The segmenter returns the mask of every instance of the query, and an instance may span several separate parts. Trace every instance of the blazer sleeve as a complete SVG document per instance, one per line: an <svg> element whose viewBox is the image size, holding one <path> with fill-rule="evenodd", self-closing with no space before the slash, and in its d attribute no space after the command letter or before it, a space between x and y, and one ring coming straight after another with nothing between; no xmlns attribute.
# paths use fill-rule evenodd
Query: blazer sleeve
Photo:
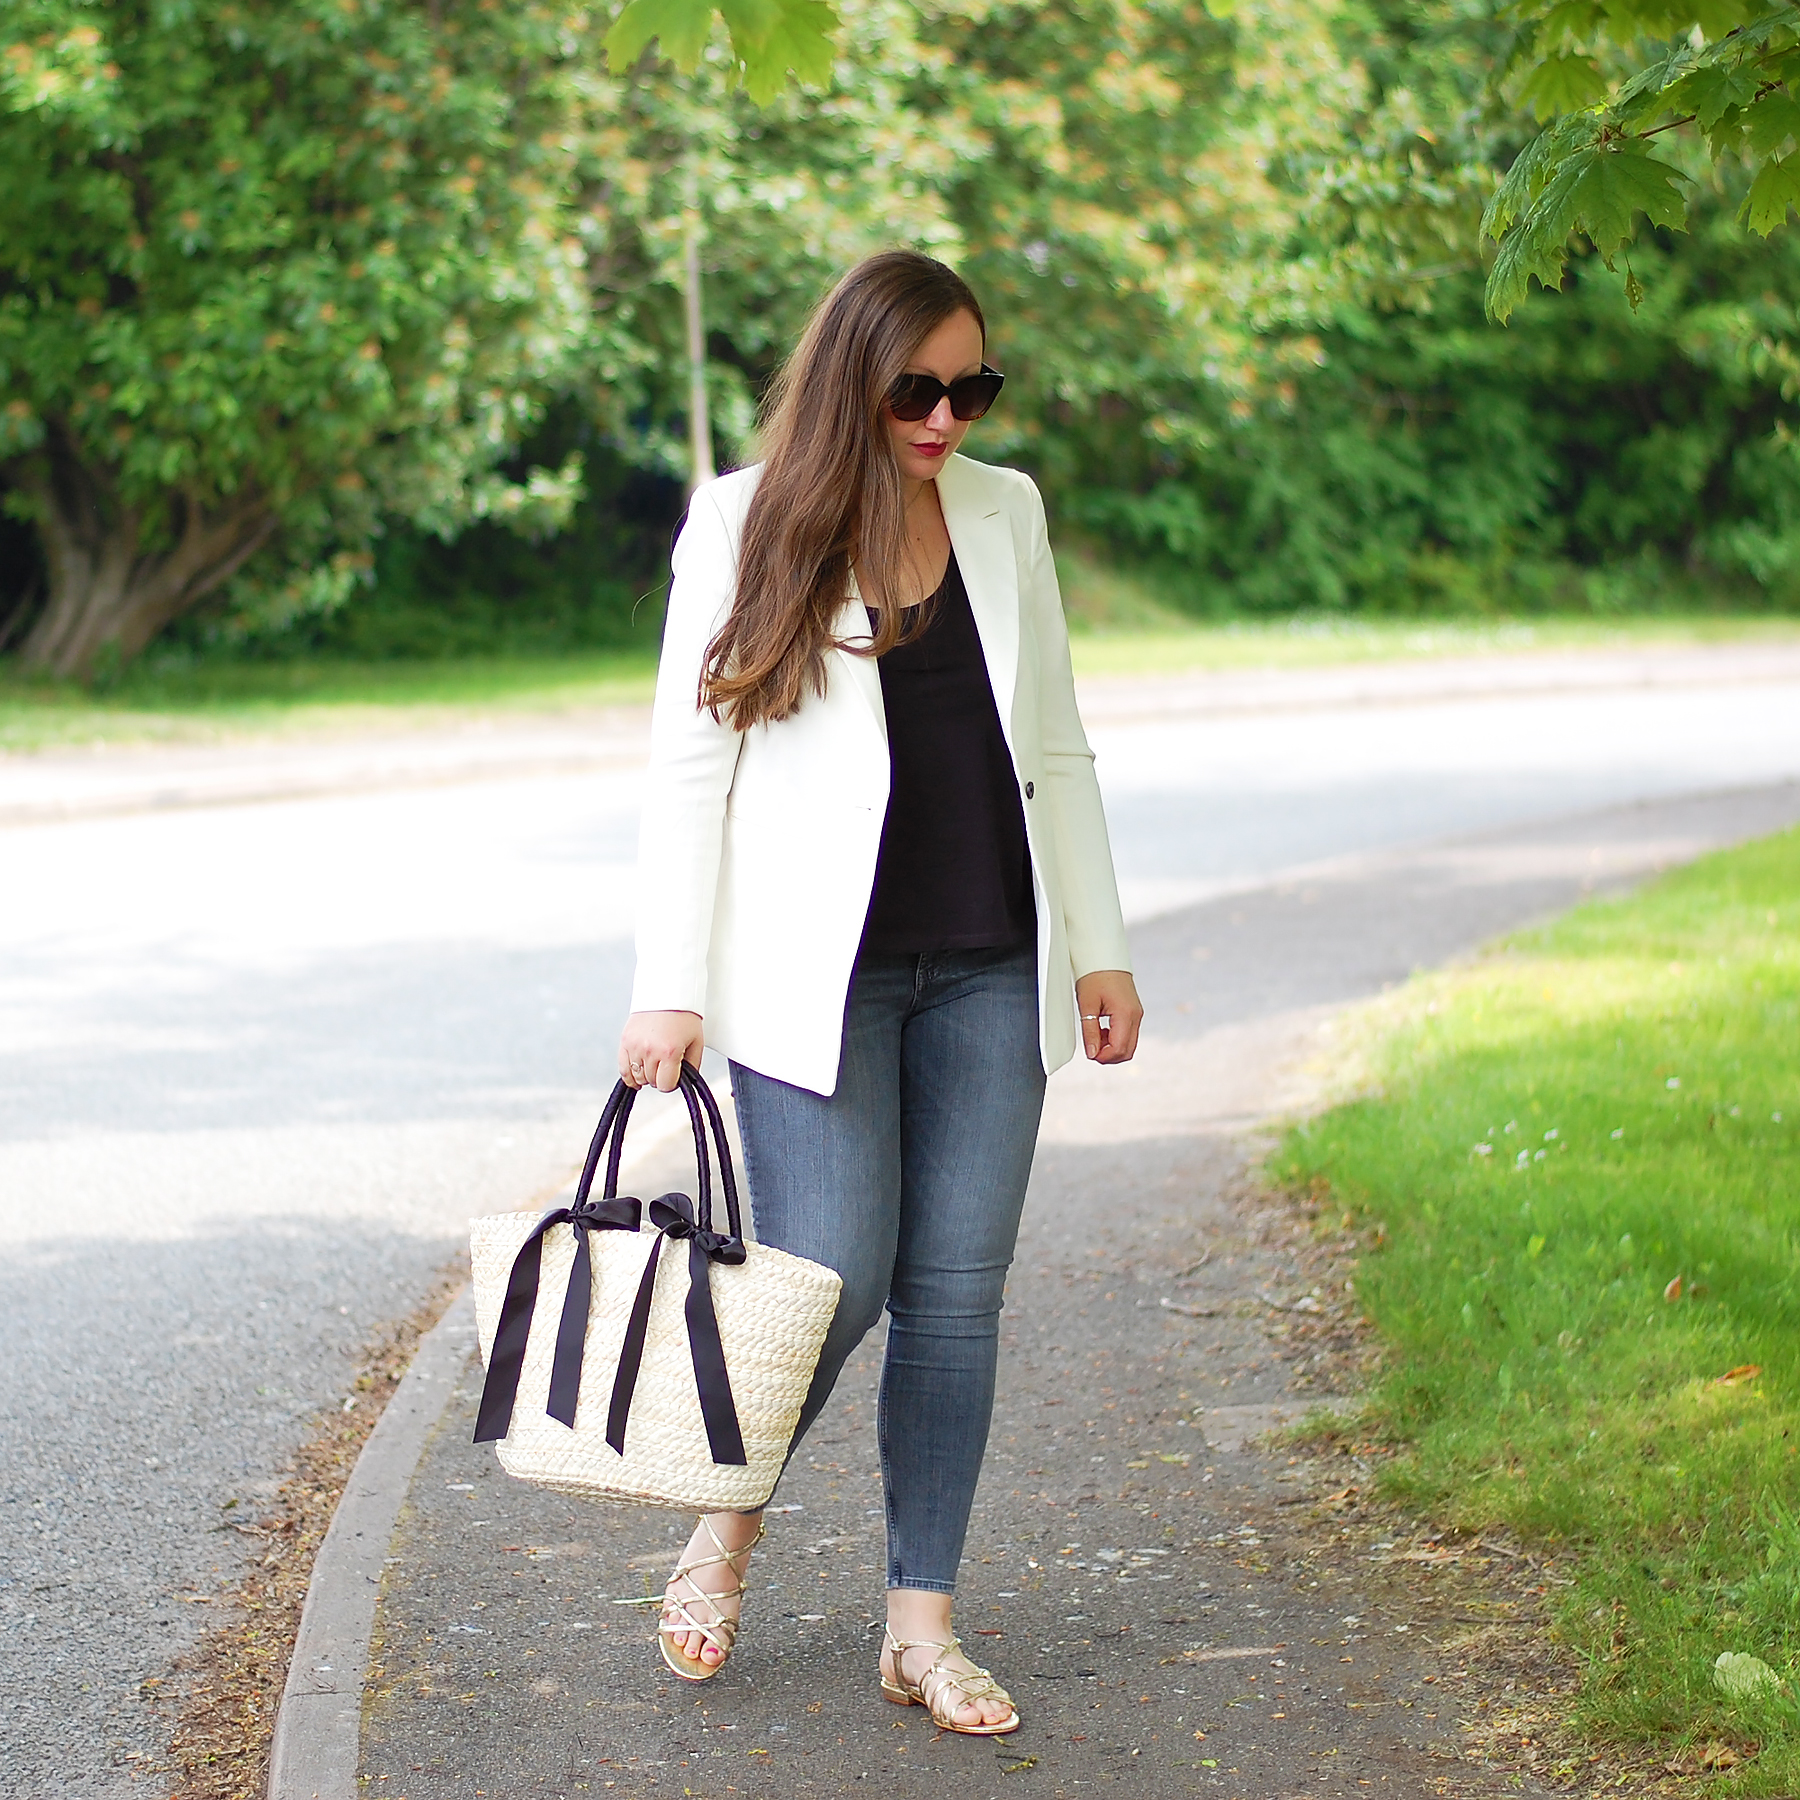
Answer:
<svg viewBox="0 0 1800 1800"><path fill-rule="evenodd" d="M1028 551L1021 573L1021 595L1032 610L1038 660L1041 743L1067 937L1075 978L1100 970L1131 970L1130 954L1093 755L1077 709L1067 628L1041 498L1034 483L1023 479L1031 515L1027 522Z"/></svg>
<svg viewBox="0 0 1800 1800"><path fill-rule="evenodd" d="M736 538L709 487L696 491L672 558L673 573L652 716L650 761L644 782L637 879L636 936L637 962L630 1008L634 1011L683 1010L705 1015L707 1002L707 966L723 840L725 812L742 742L742 735L698 705L698 687L707 646L723 622L736 589Z"/></svg>

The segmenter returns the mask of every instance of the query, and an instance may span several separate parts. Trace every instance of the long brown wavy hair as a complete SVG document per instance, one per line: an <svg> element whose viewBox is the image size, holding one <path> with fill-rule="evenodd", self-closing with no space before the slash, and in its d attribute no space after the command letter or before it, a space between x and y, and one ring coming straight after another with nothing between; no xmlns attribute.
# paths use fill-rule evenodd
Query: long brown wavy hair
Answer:
<svg viewBox="0 0 1800 1800"><path fill-rule="evenodd" d="M971 313L986 340L984 315L968 285L949 267L915 251L897 250L872 255L849 271L821 302L769 392L763 412L764 469L745 518L734 604L707 652L699 689L699 703L740 730L790 717L809 693L824 694L827 652L838 644L833 628L847 594L852 566L861 571L860 586L871 596L892 594L907 554L905 496L882 413L887 395L927 336L959 311ZM928 609L882 605L871 643L857 652L877 657L925 628Z"/></svg>

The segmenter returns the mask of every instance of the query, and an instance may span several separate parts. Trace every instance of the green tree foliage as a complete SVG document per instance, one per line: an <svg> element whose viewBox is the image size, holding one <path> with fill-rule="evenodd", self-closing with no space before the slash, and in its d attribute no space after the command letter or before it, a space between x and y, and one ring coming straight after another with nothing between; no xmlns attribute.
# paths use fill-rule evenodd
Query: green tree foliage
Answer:
<svg viewBox="0 0 1800 1800"><path fill-rule="evenodd" d="M1192 0L1107 0L1097 5L960 5L926 14L896 0L854 0L844 7L838 61L820 93L785 92L761 109L733 82L729 50L716 36L691 76L596 83L579 219L596 309L596 340L582 402L606 440L642 464L678 476L686 467L679 233L690 192L701 206L714 423L730 461L751 453L755 398L818 295L856 255L898 239L940 251L967 269L992 313L995 352L1010 373L1005 405L981 427L978 453L1032 466L1070 517L1111 518L1093 495L1189 475L1230 414L1319 356L1306 325L1343 272L1337 249L1295 246L1301 221L1318 201L1282 158L1323 169L1343 147L1346 109L1362 96L1364 77L1342 54L1327 7L1285 0L1228 19ZM459 607L461 589L435 554L407 566ZM653 510L644 534L656 551L666 549L667 521Z"/></svg>
<svg viewBox="0 0 1800 1800"><path fill-rule="evenodd" d="M856 254L895 237L939 248L967 268L987 301L1009 389L975 449L1031 468L1048 489L1062 531L1084 532L1095 555L1150 565L1169 600L1198 612L1647 605L1658 600L1782 601L1800 591L1800 500L1786 434L1794 420L1791 326L1800 278L1782 239L1765 252L1734 228L1728 202L1704 193L1691 236L1663 233L1637 253L1657 292L1636 317L1590 253L1575 254L1569 288L1502 333L1482 320L1478 205L1529 129L1490 92L1507 37L1481 0L1281 0L1281 4L960 6L925 15L886 0L847 5L831 84L757 109L733 83L728 48L716 38L692 77L598 81L579 211L599 344L578 392L590 462L607 452L677 480L686 468L679 242L689 178L699 175L714 420L729 462L750 454L754 397L818 291ZM397 532L381 553L381 590L306 641L438 643L432 606L501 641L604 630L608 605L621 636L663 559L680 494L670 485L585 501L578 535L635 528L636 555L589 560L632 575L605 601L579 571L534 576L487 532L415 555ZM496 613L475 589L498 580L512 599Z"/></svg>
<svg viewBox="0 0 1800 1800"><path fill-rule="evenodd" d="M494 7L481 0L448 0L429 8L387 0L240 0L208 7L175 0L18 0L6 10L0 65L0 467L45 545L50 597L25 647L26 661L80 674L104 654L128 656L282 532L288 556L268 570L266 605L283 606L354 579L373 523L384 512L446 528L472 516L558 512L579 470L537 471L515 483L492 472L534 418L535 396L567 369L589 326L579 246L565 230L561 205L576 157L571 131L588 12L558 0Z"/></svg>
<svg viewBox="0 0 1800 1800"><path fill-rule="evenodd" d="M588 645L654 637L671 530L680 515L687 467L682 235L690 206L701 215L712 420L729 464L748 456L758 394L822 290L857 255L899 241L961 254L940 190L963 145L908 105L926 57L915 10L904 0L855 0L822 90L805 93L790 85L759 105L742 75L737 46L716 30L685 75L648 56L620 73L592 54L582 75L561 229L579 246L589 323L550 415L506 470L521 479L531 460L560 467L580 457L585 491L564 528L525 544L483 519L445 543L442 530L388 516L374 544L370 580L341 610L331 592L283 617L236 589L176 633L183 653L223 643L238 653L438 654L473 647Z"/></svg>
<svg viewBox="0 0 1800 1800"><path fill-rule="evenodd" d="M207 566L214 597L180 637L369 652L616 641L647 616L686 473L685 237L700 229L711 421L727 464L752 455L755 399L817 294L860 253L903 240L963 265L986 299L1009 390L976 448L1030 468L1092 550L1157 564L1171 597L1195 610L1607 604L1653 589L1780 599L1800 591L1800 512L1791 475L1800 284L1783 238L1763 250L1732 222L1749 178L1686 152L1691 234L1658 226L1631 254L1658 292L1635 317L1589 245L1567 253L1568 286L1502 333L1482 321L1479 203L1533 132L1492 86L1510 37L1482 0L845 0L828 61L730 11L699 36L701 13L582 10L304 0L279 10L96 7L36 5L5 60L0 163L17 173L0 206L0 480L52 544L57 481L96 517L131 519L134 579L147 583L201 521L239 505L267 537ZM58 235L44 221L59 203L79 223Z"/></svg>
<svg viewBox="0 0 1800 1800"><path fill-rule="evenodd" d="M845 8L838 56L814 92L788 86L762 105L736 77L736 50L717 33L688 75L640 69L591 81L574 208L595 315L594 342L580 387L592 420L630 458L679 478L687 474L683 235L691 208L700 227L713 425L734 461L748 450L758 394L823 289L856 257L899 240L954 255L960 250L939 192L960 148L908 104L928 52L917 36L917 14L907 0L855 0Z"/></svg>
<svg viewBox="0 0 1800 1800"><path fill-rule="evenodd" d="M858 254L898 239L955 259L985 295L1010 380L1005 405L982 427L983 454L1014 456L1073 486L1104 455L1121 478L1200 432L1222 401L1315 354L1304 327L1339 274L1331 254L1294 253L1294 231L1310 200L1302 185L1274 173L1275 154L1323 159L1362 76L1344 62L1323 9L1304 0L1274 0L1246 19L1216 17L1196 0L1100 0L1097 5L959 5L922 13L894 0L860 0L844 7L839 60L821 93L787 92L761 110L733 90L718 42L688 82L641 82L596 94L593 156L581 223L605 346L592 402L617 440L674 472L681 466L680 225L689 183L704 214L706 299L717 419L729 450L746 450L756 394L822 289Z"/></svg>
<svg viewBox="0 0 1800 1800"><path fill-rule="evenodd" d="M1488 284L1487 305L1503 321L1523 302L1532 280L1553 288L1561 281L1571 238L1585 239L1610 269L1645 219L1653 226L1685 228L1693 195L1714 171L1737 193L1739 221L1766 238L1800 201L1800 5L1778 0L1518 0L1514 69L1519 74L1518 97L1546 126L1518 155L1488 207L1483 227L1500 245ZM1626 288L1634 302L1642 293L1640 279L1628 270Z"/></svg>
<svg viewBox="0 0 1800 1800"><path fill-rule="evenodd" d="M581 454L584 492L565 523L552 533L527 536L496 520L477 521L451 538L393 523L374 540L371 574L345 605L307 610L271 632L237 609L211 615L205 609L174 625L152 654L164 667L183 667L227 657L236 662L344 659L361 662L491 656L547 656L564 652L636 648L652 655L659 640L671 537L684 505L682 481L625 458L578 408L565 399L555 404L532 441L531 453L556 462Z"/></svg>
<svg viewBox="0 0 1800 1800"><path fill-rule="evenodd" d="M1499 334L1484 316L1478 270L1444 281L1430 315L1346 308L1320 337L1322 366L1229 427L1209 452L1142 490L1091 489L1087 505L1098 538L1160 567L1169 596L1198 611L1525 612L1563 608L1622 612L1660 605L1793 604L1800 595L1800 465L1794 457L1786 371L1757 354L1742 330L1759 315L1778 318L1800 302L1800 253L1767 268L1725 214L1696 225L1717 239L1710 268L1683 242L1642 248L1649 298L1636 316L1595 256L1575 257L1567 291Z"/></svg>
<svg viewBox="0 0 1800 1800"><path fill-rule="evenodd" d="M1737 229L1730 197L1710 182L1697 190L1689 233L1656 232L1634 254L1653 292L1637 313L1595 253L1575 251L1566 288L1501 332L1485 322L1473 203L1527 133L1491 89L1504 38L1479 4L1385 0L1334 16L1334 35L1365 84L1338 141L1287 161L1288 184L1310 196L1286 253L1336 270L1314 310L1309 357L1259 365L1255 381L1216 412L1216 429L1189 454L1139 464L1132 481L1087 484L1071 496L1098 538L1159 563L1170 595L1197 610L1626 608L1666 603L1794 604L1800 597L1800 461L1794 453L1800 246L1782 238L1764 249Z"/></svg>

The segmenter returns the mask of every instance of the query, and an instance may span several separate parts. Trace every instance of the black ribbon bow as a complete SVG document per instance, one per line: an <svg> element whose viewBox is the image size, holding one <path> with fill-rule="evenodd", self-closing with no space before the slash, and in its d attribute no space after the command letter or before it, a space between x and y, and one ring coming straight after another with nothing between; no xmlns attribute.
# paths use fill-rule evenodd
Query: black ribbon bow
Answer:
<svg viewBox="0 0 1800 1800"><path fill-rule="evenodd" d="M608 1418L607 1442L623 1456L626 1424L642 1358L661 1249L666 1239L688 1240L689 1289L684 1309L696 1382L713 1462L743 1466L747 1462L711 1293L710 1262L736 1266L747 1259L742 1238L709 1230L696 1222L693 1202L686 1195L669 1193L649 1203L649 1220L658 1230L639 1287L621 1349Z"/></svg>
<svg viewBox="0 0 1800 1800"><path fill-rule="evenodd" d="M609 1408L607 1442L623 1456L626 1426L644 1351L660 1253L665 1239L686 1239L689 1247L689 1285L685 1315L698 1394L714 1463L744 1466L747 1461L711 1293L710 1264L737 1265L747 1260L728 1142L716 1100L697 1072L684 1065L680 1080L695 1139L699 1182L699 1210L687 1195L669 1193L651 1202L647 1213L657 1231L624 1335ZM592 1293L592 1273L586 1233L598 1229L640 1230L641 1202L615 1196L624 1134L636 1093L620 1082L610 1098L593 1137L574 1203L545 1213L516 1255L504 1300L477 1420L475 1443L503 1439L510 1425L539 1288L542 1239L555 1225L567 1222L576 1233L576 1251L559 1325L546 1411L572 1429L576 1414ZM716 1146L730 1229L722 1234L712 1230L710 1162L703 1108ZM608 1152L604 1196L598 1203L587 1199L603 1148Z"/></svg>
<svg viewBox="0 0 1800 1800"><path fill-rule="evenodd" d="M543 1236L559 1223L569 1223L575 1230L576 1251L557 1334L547 1408L549 1415L572 1427L574 1423L592 1289L588 1232L595 1229L640 1230L641 1201L615 1197L594 1201L585 1200L546 1211L517 1254L508 1283L483 1392L474 1441L480 1443L503 1439L508 1432L539 1290Z"/></svg>

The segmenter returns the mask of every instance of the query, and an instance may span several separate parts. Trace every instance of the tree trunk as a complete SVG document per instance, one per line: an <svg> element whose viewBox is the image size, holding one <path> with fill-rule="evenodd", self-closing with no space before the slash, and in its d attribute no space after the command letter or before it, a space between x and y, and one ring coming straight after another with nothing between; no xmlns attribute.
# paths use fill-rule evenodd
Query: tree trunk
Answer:
<svg viewBox="0 0 1800 1800"><path fill-rule="evenodd" d="M172 496L167 540L146 550L143 511L121 503L111 472L83 461L65 431L53 428L42 452L12 473L31 501L44 551L48 582L48 601L20 650L21 663L65 678L86 679L107 651L123 663L133 658L171 621L229 578L273 533L279 520L261 496L241 493L208 505L189 492Z"/></svg>

